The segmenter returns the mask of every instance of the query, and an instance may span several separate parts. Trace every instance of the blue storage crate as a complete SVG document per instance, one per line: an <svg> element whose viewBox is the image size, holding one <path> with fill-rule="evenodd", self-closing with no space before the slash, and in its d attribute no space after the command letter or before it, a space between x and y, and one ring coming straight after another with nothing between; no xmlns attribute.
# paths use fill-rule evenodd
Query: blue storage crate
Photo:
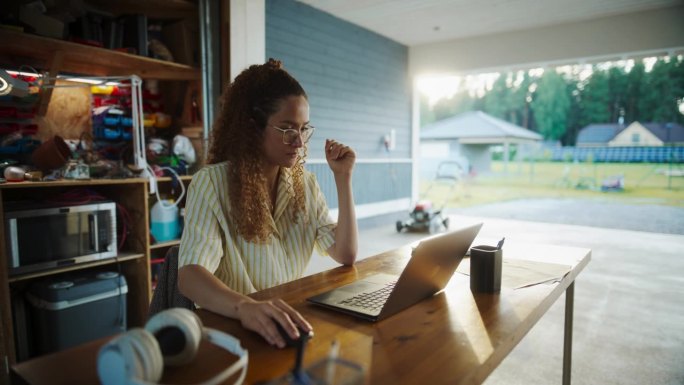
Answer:
<svg viewBox="0 0 684 385"><path fill-rule="evenodd" d="M112 127L104 126L103 129L103 138L109 140L115 140L120 138L121 136L121 130L118 126Z"/></svg>
<svg viewBox="0 0 684 385"><path fill-rule="evenodd" d="M8 145L0 147L0 154L23 154L32 153L42 143L38 140L24 137Z"/></svg>
<svg viewBox="0 0 684 385"><path fill-rule="evenodd" d="M112 126L118 126L121 121L121 117L117 115L106 115L103 120L105 124L105 125Z"/></svg>
<svg viewBox="0 0 684 385"><path fill-rule="evenodd" d="M133 127L133 120L131 116L122 116L121 119L121 125L124 127Z"/></svg>

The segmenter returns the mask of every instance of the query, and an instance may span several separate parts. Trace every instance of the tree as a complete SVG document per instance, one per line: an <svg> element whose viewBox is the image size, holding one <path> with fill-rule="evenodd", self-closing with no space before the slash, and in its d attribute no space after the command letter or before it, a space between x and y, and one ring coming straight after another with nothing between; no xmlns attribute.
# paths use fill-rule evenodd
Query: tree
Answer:
<svg viewBox="0 0 684 385"><path fill-rule="evenodd" d="M651 71L647 72L643 61L637 61L628 73L624 67L612 67L606 71L595 66L592 75L581 82L578 71L565 78L553 70L545 71L541 78L529 75L528 71L501 74L492 87L483 97L470 96L465 90L448 99L442 100L428 110L425 102L422 109L421 120L423 124L473 110L481 110L489 114L529 129L539 131L548 139L561 140L564 145L574 145L578 131L587 124L602 123L617 123L620 116L624 116L624 123L628 124L634 121L647 122L678 122L684 124L684 116L678 110L678 103L684 102L684 60L681 56L657 60Z"/></svg>
<svg viewBox="0 0 684 385"><path fill-rule="evenodd" d="M517 75L520 81L510 94L510 99L509 104L511 109L508 120L512 123L529 129L533 126L532 121L530 118L530 103L532 99L530 87L533 82L527 71L520 71Z"/></svg>
<svg viewBox="0 0 684 385"><path fill-rule="evenodd" d="M545 139L558 140L565 134L567 127L568 112L570 108L571 102L566 83L562 76L558 74L555 70L546 70L539 81L535 92L535 96L531 104L531 108L535 115L535 120L540 133L544 136Z"/></svg>
<svg viewBox="0 0 684 385"><path fill-rule="evenodd" d="M561 139L563 145L572 146L576 144L576 140L580 129L582 128L580 120L581 116L580 99L580 93L578 86L579 80L572 78L567 81L567 92L570 97L570 107L568 112L567 129L565 134Z"/></svg>
<svg viewBox="0 0 684 385"><path fill-rule="evenodd" d="M423 127L436 121L435 114L433 107L429 105L429 101L427 95L420 95L420 103L419 107L420 111L419 113L420 117L420 126Z"/></svg>
<svg viewBox="0 0 684 385"><path fill-rule="evenodd" d="M491 115L523 127L530 128L534 125L531 116L531 112L529 107L531 96L529 89L534 80L526 71L519 71L516 73L508 72L510 73L501 74L492 87L481 100L483 106L481 110Z"/></svg>
<svg viewBox="0 0 684 385"><path fill-rule="evenodd" d="M442 100L435 104L434 108L435 120L438 121L453 116L457 115L465 111L470 111L475 102L468 94L467 92L459 92L450 98Z"/></svg>
<svg viewBox="0 0 684 385"><path fill-rule="evenodd" d="M484 107L483 111L492 116L503 119L507 119L507 116L510 109L510 99L511 89L509 88L507 79L511 74L500 74L497 80L493 83L492 88L483 98L484 102Z"/></svg>
<svg viewBox="0 0 684 385"><path fill-rule="evenodd" d="M580 109L581 113L580 124L583 127L589 124L596 123L605 123L610 122L610 112L609 108L610 102L608 77L605 71L597 69L596 68L584 85L580 84Z"/></svg>
<svg viewBox="0 0 684 385"><path fill-rule="evenodd" d="M645 117L644 121L651 121L664 123L669 122L683 122L684 120L678 109L678 102L684 95L684 65L681 58L670 57L665 59L658 59L651 70L647 75L644 88L645 92L639 100L638 104L641 114Z"/></svg>
<svg viewBox="0 0 684 385"><path fill-rule="evenodd" d="M457 93L450 98L440 99L435 105L430 106L427 97L423 96L420 99L420 121L421 127L423 127L434 122L454 116L464 112L481 109L482 102L478 99L470 96L467 92L463 91Z"/></svg>
<svg viewBox="0 0 684 385"><path fill-rule="evenodd" d="M646 122L647 120L642 117L639 106L639 102L642 96L646 91L645 82L646 76L644 63L640 61L635 63L635 64L627 75L627 87L625 101L625 122L630 123L636 121Z"/></svg>
<svg viewBox="0 0 684 385"><path fill-rule="evenodd" d="M672 121L684 124L684 114L681 113L679 107L679 103L684 103L684 57L679 56L676 62L673 67L673 71L671 73L672 83L672 87L673 95L676 100L677 105L672 107L676 108L675 114L676 118Z"/></svg>
<svg viewBox="0 0 684 385"><path fill-rule="evenodd" d="M628 78L624 67L611 67L608 71L609 101L608 108L611 122L618 122L620 116L624 116L626 109L626 102L628 87Z"/></svg>

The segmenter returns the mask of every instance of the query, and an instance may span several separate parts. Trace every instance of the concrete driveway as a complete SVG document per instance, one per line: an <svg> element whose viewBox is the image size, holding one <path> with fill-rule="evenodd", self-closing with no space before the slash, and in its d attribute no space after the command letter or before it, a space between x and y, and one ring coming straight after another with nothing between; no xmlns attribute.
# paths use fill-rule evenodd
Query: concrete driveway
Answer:
<svg viewBox="0 0 684 385"><path fill-rule="evenodd" d="M659 233L684 235L684 208L652 204L627 204L612 200L564 199L522 199L513 201L489 204L466 208L449 210L453 214L510 219L549 223L570 224L616 229L632 230Z"/></svg>
<svg viewBox="0 0 684 385"><path fill-rule="evenodd" d="M684 210L643 206L619 209L615 204L551 200L535 201L529 200L456 210L449 215L452 228L482 221L484 225L475 243L492 244L505 235L506 242L537 243L583 247L592 249L592 260L576 281L572 384L684 384L684 264ZM558 301L486 381L485 384L552 384L561 382L563 340L564 296ZM424 238L426 233L397 233L392 222L383 226L360 230L360 259ZM335 266L329 258L314 257L309 272L319 271ZM560 218L572 224L556 223Z"/></svg>

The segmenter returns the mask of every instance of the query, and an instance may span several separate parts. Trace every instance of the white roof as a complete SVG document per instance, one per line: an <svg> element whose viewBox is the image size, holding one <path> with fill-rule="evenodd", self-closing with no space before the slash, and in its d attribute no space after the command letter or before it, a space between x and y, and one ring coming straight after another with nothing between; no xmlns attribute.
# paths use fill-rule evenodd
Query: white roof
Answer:
<svg viewBox="0 0 684 385"><path fill-rule="evenodd" d="M494 117L480 111L470 111L456 116L435 122L426 126L421 129L420 139L425 140L454 139L471 139L467 141L472 144L481 139L483 143L492 143L493 141L520 140L527 140L540 141L544 138L539 134L535 132Z"/></svg>

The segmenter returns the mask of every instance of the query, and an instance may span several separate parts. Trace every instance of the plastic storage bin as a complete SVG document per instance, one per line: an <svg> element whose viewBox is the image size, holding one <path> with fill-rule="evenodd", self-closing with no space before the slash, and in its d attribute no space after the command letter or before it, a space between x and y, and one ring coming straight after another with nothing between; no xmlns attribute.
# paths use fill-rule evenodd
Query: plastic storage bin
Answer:
<svg viewBox="0 0 684 385"><path fill-rule="evenodd" d="M125 278L116 272L83 272L76 275L64 276L35 283L29 289L26 295L30 316L32 343L32 356L58 351L100 338L126 331L126 302L127 286Z"/></svg>

